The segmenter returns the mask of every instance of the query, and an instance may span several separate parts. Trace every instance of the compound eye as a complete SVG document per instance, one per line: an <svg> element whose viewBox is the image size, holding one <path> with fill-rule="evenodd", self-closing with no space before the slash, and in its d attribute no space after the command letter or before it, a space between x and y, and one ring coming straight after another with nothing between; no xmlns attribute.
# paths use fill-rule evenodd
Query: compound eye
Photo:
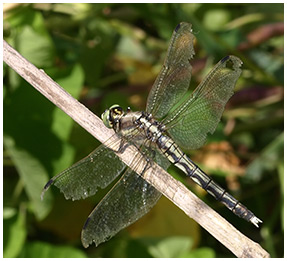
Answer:
<svg viewBox="0 0 287 261"><path fill-rule="evenodd" d="M111 128L112 128L112 125L110 117L110 110L106 110L104 111L106 112L102 113L101 117L103 121L103 123L104 123L106 127Z"/></svg>
<svg viewBox="0 0 287 261"><path fill-rule="evenodd" d="M107 108L101 115L101 119L103 120L107 118L107 113L109 113L109 111Z"/></svg>
<svg viewBox="0 0 287 261"><path fill-rule="evenodd" d="M122 115L123 113L123 109L119 106L111 108L112 114L118 115Z"/></svg>
<svg viewBox="0 0 287 261"><path fill-rule="evenodd" d="M118 120L124 113L123 109L118 105L117 104L112 106L102 114L102 119L106 127L107 126L109 128L113 128L116 121L117 122Z"/></svg>

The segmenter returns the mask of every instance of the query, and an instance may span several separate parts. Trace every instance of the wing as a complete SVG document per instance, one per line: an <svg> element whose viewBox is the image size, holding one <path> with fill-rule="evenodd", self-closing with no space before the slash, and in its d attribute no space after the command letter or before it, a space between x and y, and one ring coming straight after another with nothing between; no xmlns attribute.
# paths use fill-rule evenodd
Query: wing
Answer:
<svg viewBox="0 0 287 261"><path fill-rule="evenodd" d="M86 157L54 177L46 184L43 190L41 197L42 197L49 187L53 184L60 189L60 190L64 195L66 199L70 199L74 200L83 199L93 195L96 193L98 188L103 188L107 186L123 171L126 166L116 155L113 151L107 148L103 145L100 145L99 147Z"/></svg>
<svg viewBox="0 0 287 261"><path fill-rule="evenodd" d="M195 149L201 147L205 142L207 134L215 131L216 127L219 122L227 102L232 95L236 83L241 73L240 65L242 65L242 61L238 58L234 56L227 56L218 63L199 85L188 99L169 115L165 118L163 122L166 126L169 134L179 146L189 149Z"/></svg>
<svg viewBox="0 0 287 261"><path fill-rule="evenodd" d="M122 229L133 223L149 211L157 202L161 195L155 188L150 185L140 176L130 169L129 168L122 177L112 189L108 193L96 207L89 216L83 228L81 237L83 246L86 248L94 242L96 246L103 242L108 240Z"/></svg>
<svg viewBox="0 0 287 261"><path fill-rule="evenodd" d="M165 60L162 68L148 96L146 111L158 119L166 115L171 108L175 105L186 92L190 84L191 72L192 66L191 68L190 61L194 55L193 42L193 38L191 24L185 23L180 23L174 30Z"/></svg>

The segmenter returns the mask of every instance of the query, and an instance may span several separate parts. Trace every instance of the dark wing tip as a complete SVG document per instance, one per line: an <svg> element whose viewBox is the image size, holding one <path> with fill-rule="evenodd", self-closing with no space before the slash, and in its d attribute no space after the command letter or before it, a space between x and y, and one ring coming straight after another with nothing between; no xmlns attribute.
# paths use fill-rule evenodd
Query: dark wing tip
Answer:
<svg viewBox="0 0 287 261"><path fill-rule="evenodd" d="M44 187L44 190L46 190L51 186L54 181L53 177L52 179L49 180Z"/></svg>
<svg viewBox="0 0 287 261"><path fill-rule="evenodd" d="M221 59L221 63L223 63L229 59L230 57L228 54L227 56Z"/></svg>
<svg viewBox="0 0 287 261"><path fill-rule="evenodd" d="M174 31L177 33L179 30L183 30L183 31L187 30L192 31L192 25L189 23L185 22L181 22L175 27Z"/></svg>
<svg viewBox="0 0 287 261"><path fill-rule="evenodd" d="M179 23L176 27L174 31L177 32L181 26L181 23Z"/></svg>
<svg viewBox="0 0 287 261"><path fill-rule="evenodd" d="M88 217L84 224L83 229L84 230L85 230L90 220L90 217Z"/></svg>
<svg viewBox="0 0 287 261"><path fill-rule="evenodd" d="M87 232L86 229L90 221L90 217L88 217L84 224L84 225L81 232L81 237L82 245L86 248L88 248L93 242L93 241Z"/></svg>
<svg viewBox="0 0 287 261"><path fill-rule="evenodd" d="M44 187L42 192L41 195L41 199L42 201L45 193L54 182L55 181L53 178L49 180Z"/></svg>
<svg viewBox="0 0 287 261"><path fill-rule="evenodd" d="M241 67L243 63L238 57L231 55L229 55L221 59L219 63L223 64L226 63L226 64L230 62L231 63L230 66L232 63L232 67L234 71L239 71L241 72L240 66Z"/></svg>

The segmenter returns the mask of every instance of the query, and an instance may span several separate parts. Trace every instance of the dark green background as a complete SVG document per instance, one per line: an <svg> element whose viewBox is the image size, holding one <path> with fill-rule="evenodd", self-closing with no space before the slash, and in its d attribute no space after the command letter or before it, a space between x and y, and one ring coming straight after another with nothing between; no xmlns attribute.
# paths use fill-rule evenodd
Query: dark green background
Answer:
<svg viewBox="0 0 287 261"><path fill-rule="evenodd" d="M180 21L192 22L196 39L191 88L196 86L217 61L228 54L234 54L244 61L243 72L236 86L236 92L228 104L222 120L214 135L209 137L207 144L199 150L187 152L203 169L265 222L257 229L234 215L173 168L169 171L188 186L212 207L246 235L258 243L274 257L283 256L283 101L283 45L283 4L5 4L4 9L4 39L26 58L39 68L43 69L58 83L97 115L114 103L137 110L144 109L146 98L163 61L172 31ZM97 248L92 246L85 250L80 244L80 231L88 214L107 191L101 191L93 198L76 202L69 202L54 188L46 194L44 201L40 201L40 193L48 179L91 152L99 143L63 113L4 64L4 184L4 257L233 257L232 253L165 199L161 199L155 208L141 220Z"/></svg>

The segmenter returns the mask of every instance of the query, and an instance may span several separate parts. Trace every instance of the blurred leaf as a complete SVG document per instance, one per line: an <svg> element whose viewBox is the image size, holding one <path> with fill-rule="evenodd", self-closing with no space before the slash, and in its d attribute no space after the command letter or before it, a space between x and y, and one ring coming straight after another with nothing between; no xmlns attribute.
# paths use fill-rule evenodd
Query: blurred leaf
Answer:
<svg viewBox="0 0 287 261"><path fill-rule="evenodd" d="M67 116L53 105L40 94L27 84L22 81L22 85L13 92L8 94L4 103L4 109L5 113L4 122L4 144L12 159L23 181L28 196L32 203L33 209L38 219L42 219L47 215L51 207L51 201L50 192L45 195L45 201L40 201L40 195L43 187L49 179L49 177L56 174L73 162L74 153L74 149L69 145L68 140L72 127L72 119ZM75 67L71 71L60 76L55 76L55 80L59 79L59 83L67 84L66 89L78 97L83 82L82 72L79 67ZM21 127L21 132L17 131Z"/></svg>
<svg viewBox="0 0 287 261"><path fill-rule="evenodd" d="M180 256L182 258L215 258L216 256L216 254L214 250L210 248L204 247L197 249L187 252Z"/></svg>
<svg viewBox="0 0 287 261"><path fill-rule="evenodd" d="M229 22L230 18L230 12L226 9L210 9L212 10L208 10L205 15L203 21L203 25L208 29L214 31L218 30L222 30L222 29L227 22Z"/></svg>
<svg viewBox="0 0 287 261"><path fill-rule="evenodd" d="M17 8L13 15L10 16L8 20L11 24L18 24L21 29L17 32L16 37L10 39L10 44L16 47L19 53L36 66L42 68L50 66L53 64L53 60L51 59L53 56L54 50L51 39L46 29L42 15L38 12L31 11L33 10L28 8L27 12L18 13ZM22 19L26 21L24 23ZM19 23L21 20L23 23Z"/></svg>
<svg viewBox="0 0 287 261"><path fill-rule="evenodd" d="M69 141L73 127L75 123L71 118L60 110L61 109L55 108L53 115L53 119L51 129L52 132L55 133L62 142L63 151L61 157L56 159L53 161L54 169L54 173L58 173L74 162L75 149L70 145ZM82 88L84 80L84 74L81 67L77 64L68 70L65 70L61 72L57 71L56 73L55 69L47 71L53 73L55 81L67 91L71 95L75 98L79 98Z"/></svg>
<svg viewBox="0 0 287 261"><path fill-rule="evenodd" d="M117 54L121 56L129 57L133 59L138 60L144 61L147 57L147 55L145 52L144 46L138 41L132 37L125 36L123 37L122 37L117 46Z"/></svg>
<svg viewBox="0 0 287 261"><path fill-rule="evenodd" d="M24 250L22 252L20 256L22 258L83 258L87 257L85 253L82 251L78 249L72 247L66 246L61 246L53 245L48 243L37 241L39 242L35 242L27 243Z"/></svg>
<svg viewBox="0 0 287 261"><path fill-rule="evenodd" d="M51 44L51 40L48 36L44 35L44 36L37 33L31 29L32 28L27 26L23 28L21 32L15 40L16 41L17 41L16 45L18 46L18 52L28 60L36 66L41 68L51 66L53 62L51 58L53 55L53 49Z"/></svg>
<svg viewBox="0 0 287 261"><path fill-rule="evenodd" d="M227 24L226 24L224 28L225 28L228 30L233 30L237 28L239 28L247 24L252 23L259 21L261 21L267 18L265 15L258 13L250 13L252 14L247 14L239 17L239 18L233 20Z"/></svg>
<svg viewBox="0 0 287 261"><path fill-rule="evenodd" d="M148 250L151 255L156 258L175 258L179 257L190 249L192 244L192 239L188 237L169 237L164 239L163 239L153 243L154 244L150 246L149 245Z"/></svg>
<svg viewBox="0 0 287 261"><path fill-rule="evenodd" d="M4 22L5 23L7 24L8 23L11 28L16 28L14 29L21 27L26 24L32 24L33 19L36 14L33 9L29 6L25 6L20 4L21 5L15 6L13 8L6 10L5 14L6 16Z"/></svg>
<svg viewBox="0 0 287 261"><path fill-rule="evenodd" d="M256 50L252 50L250 53L250 57L257 63L260 68L264 69L265 72L273 75L273 78L275 76L277 71L280 71L283 66L283 57L276 58L264 51ZM284 80L283 76L277 79L283 83L284 81L282 80Z"/></svg>
<svg viewBox="0 0 287 261"><path fill-rule="evenodd" d="M11 218L5 219L4 218L3 225L3 257L6 258L13 258L17 257L23 246L24 245L27 233L26 228L25 218L25 214L26 214L23 208L21 208L17 215L13 215Z"/></svg>
<svg viewBox="0 0 287 261"><path fill-rule="evenodd" d="M3 210L3 219L9 219L16 215L17 214L17 210L14 208L8 207L4 207Z"/></svg>
<svg viewBox="0 0 287 261"><path fill-rule="evenodd" d="M283 157L284 145L284 134L282 133L264 149L260 155L248 166L246 173L246 178L253 181L259 181L264 171L271 171L277 168L278 164L282 161Z"/></svg>
<svg viewBox="0 0 287 261"><path fill-rule="evenodd" d="M84 30L88 30L87 34L84 36L88 39L84 39L85 41L80 47L81 54L78 61L80 61L85 73L85 80L89 86L98 87L98 82L103 72L105 65L111 56L115 49L116 37L115 39L116 34L108 22L99 20L96 23L92 22L88 24L86 29Z"/></svg>
<svg viewBox="0 0 287 261"><path fill-rule="evenodd" d="M278 166L279 181L281 188L281 201L284 202L284 164L282 161ZM281 225L283 231L284 229L284 204L282 204L281 207L281 220L282 224Z"/></svg>
<svg viewBox="0 0 287 261"><path fill-rule="evenodd" d="M17 147L12 137L5 134L3 139L5 147L9 152L11 158L12 158L15 165L25 185L25 189L32 203L34 212L35 212L36 216L40 219L46 216L50 210L50 208L41 202L40 197L43 186L48 180L48 174L41 162L36 158L34 157L27 151ZM48 201L51 200L48 195Z"/></svg>

